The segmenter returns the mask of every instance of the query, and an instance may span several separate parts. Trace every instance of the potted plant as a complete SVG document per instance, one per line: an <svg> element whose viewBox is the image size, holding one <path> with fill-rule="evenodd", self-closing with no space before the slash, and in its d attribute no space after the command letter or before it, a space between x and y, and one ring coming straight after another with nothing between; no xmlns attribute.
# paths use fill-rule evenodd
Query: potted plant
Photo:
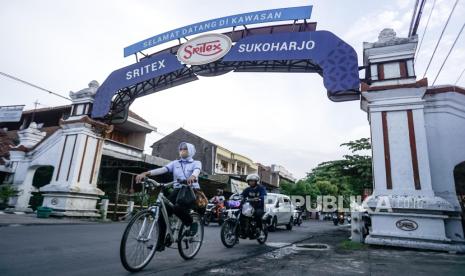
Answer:
<svg viewBox="0 0 465 276"><path fill-rule="evenodd" d="M37 217L40 218L48 218L52 212L53 210L52 208L40 206L40 207L37 208Z"/></svg>

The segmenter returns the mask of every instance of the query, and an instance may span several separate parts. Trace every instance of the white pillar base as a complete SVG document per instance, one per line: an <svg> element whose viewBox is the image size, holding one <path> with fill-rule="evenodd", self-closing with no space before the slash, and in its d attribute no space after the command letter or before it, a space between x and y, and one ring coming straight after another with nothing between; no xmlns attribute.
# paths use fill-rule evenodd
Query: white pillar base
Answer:
<svg viewBox="0 0 465 276"><path fill-rule="evenodd" d="M44 199L42 206L51 208L53 209L52 216L82 217L101 217L100 211L96 207L99 196L104 194L99 188L89 187L82 189L74 188L65 190L61 187L54 185L47 185L42 188Z"/></svg>
<svg viewBox="0 0 465 276"><path fill-rule="evenodd" d="M372 229L369 236L366 237L365 243L376 245L387 245L401 247L413 248L465 253L465 240L456 237L452 238L447 235L451 234L446 232L446 221L450 219L454 209L452 205L442 198L435 196L412 196L386 195L384 196L372 196L366 199L366 203L370 210L370 214L372 225ZM382 207L381 201L388 204L392 209L390 212ZM377 206L381 209L373 211Z"/></svg>
<svg viewBox="0 0 465 276"><path fill-rule="evenodd" d="M408 239L406 238L394 237L378 236L370 234L365 238L365 243L373 245L391 246L411 248L420 249L434 250L439 251L444 251L452 253L465 253L465 243L451 242L439 242L424 240Z"/></svg>

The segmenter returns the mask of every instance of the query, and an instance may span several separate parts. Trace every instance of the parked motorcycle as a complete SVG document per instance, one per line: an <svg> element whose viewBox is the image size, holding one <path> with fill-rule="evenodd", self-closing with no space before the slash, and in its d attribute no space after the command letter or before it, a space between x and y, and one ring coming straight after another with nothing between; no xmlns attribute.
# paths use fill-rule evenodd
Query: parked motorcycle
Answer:
<svg viewBox="0 0 465 276"><path fill-rule="evenodd" d="M239 238L246 239L256 239L259 244L263 244L267 241L268 232L267 227L265 222L262 223L261 229L259 229L253 216L254 210L251 205L249 200L245 200L241 202L241 207L234 212L233 216L226 219L223 224L221 230L221 240L224 246L228 248L232 248L236 244L239 242Z"/></svg>

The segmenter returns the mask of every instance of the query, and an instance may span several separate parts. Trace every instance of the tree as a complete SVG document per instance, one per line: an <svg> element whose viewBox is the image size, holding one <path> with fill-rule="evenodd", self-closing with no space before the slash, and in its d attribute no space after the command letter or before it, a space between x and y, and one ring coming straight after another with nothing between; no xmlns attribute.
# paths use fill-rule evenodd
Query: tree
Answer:
<svg viewBox="0 0 465 276"><path fill-rule="evenodd" d="M352 154L344 155L342 160L337 160L322 162L309 173L307 173L307 177L297 182L299 184L306 189L301 188L297 189L297 185L291 192L300 192L305 190L306 194L311 196L313 201L319 195L343 196L347 198L351 195L362 195L365 188L372 187L372 159L370 155L364 154L364 151L370 150L371 146L369 138L362 138L357 140L341 144L341 146L348 147ZM290 192L288 187L286 187L286 192Z"/></svg>

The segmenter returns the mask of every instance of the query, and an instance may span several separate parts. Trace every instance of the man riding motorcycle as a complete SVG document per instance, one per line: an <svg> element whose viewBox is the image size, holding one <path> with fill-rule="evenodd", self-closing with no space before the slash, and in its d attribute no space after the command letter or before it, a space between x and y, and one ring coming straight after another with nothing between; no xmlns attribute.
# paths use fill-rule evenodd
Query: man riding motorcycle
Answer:
<svg viewBox="0 0 465 276"><path fill-rule="evenodd" d="M258 230L262 228L262 218L264 214L264 201L267 194L265 187L260 184L260 177L256 174L249 174L246 179L249 186L241 194L244 199L252 200L250 203L254 209L254 213L253 216L256 222ZM243 222L240 223L243 224Z"/></svg>

